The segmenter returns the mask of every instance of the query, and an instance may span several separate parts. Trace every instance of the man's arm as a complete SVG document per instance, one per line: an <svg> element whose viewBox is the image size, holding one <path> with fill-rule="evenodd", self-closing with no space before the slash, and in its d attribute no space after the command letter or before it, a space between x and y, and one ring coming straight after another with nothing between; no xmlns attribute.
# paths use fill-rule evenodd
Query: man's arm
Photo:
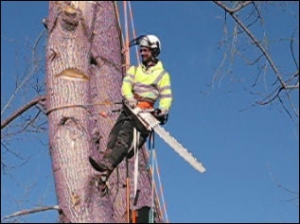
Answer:
<svg viewBox="0 0 300 224"><path fill-rule="evenodd" d="M165 73L159 84L160 97L159 108L162 112L163 113L168 113L169 110L172 104L173 99L171 87L171 82L169 73Z"/></svg>
<svg viewBox="0 0 300 224"><path fill-rule="evenodd" d="M137 68L135 66L131 66L128 70L125 77L124 77L121 90L122 91L122 95L129 104L131 106L135 106L137 102L135 98L134 99L133 90L133 86L135 74Z"/></svg>

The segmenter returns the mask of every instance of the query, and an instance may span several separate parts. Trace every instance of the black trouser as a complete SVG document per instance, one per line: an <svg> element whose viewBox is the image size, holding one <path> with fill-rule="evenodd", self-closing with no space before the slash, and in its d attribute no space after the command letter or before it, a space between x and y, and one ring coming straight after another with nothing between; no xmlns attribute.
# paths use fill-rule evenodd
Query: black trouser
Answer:
<svg viewBox="0 0 300 224"><path fill-rule="evenodd" d="M139 150L146 141L148 136L151 133L142 126L142 125L137 122L137 120L132 118L127 112L123 110L119 116L116 122L109 135L107 147L107 150L104 157L109 161L114 168L122 161L127 154L129 149L132 144L134 127L140 132L140 136L138 146Z"/></svg>

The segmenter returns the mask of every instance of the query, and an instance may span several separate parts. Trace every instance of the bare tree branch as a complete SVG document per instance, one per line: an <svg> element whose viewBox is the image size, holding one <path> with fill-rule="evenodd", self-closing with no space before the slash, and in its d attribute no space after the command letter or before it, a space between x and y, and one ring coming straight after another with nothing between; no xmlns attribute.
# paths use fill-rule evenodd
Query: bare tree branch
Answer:
<svg viewBox="0 0 300 224"><path fill-rule="evenodd" d="M20 108L16 111L9 117L2 122L1 123L1 131L4 128L11 122L20 115L29 109L33 106L42 102L45 101L46 97L44 96L39 96L37 97L22 107Z"/></svg>
<svg viewBox="0 0 300 224"><path fill-rule="evenodd" d="M17 95L17 92L21 90L22 88L34 75L39 68L39 63L35 63L34 62L36 62L36 51L35 53L38 44L41 40L45 32L44 29L38 36L32 48L33 54L32 52L33 56L32 62L33 60L33 66L32 70L29 73L29 74L24 77L24 78L20 83L16 82L16 88L14 92L11 96L7 103L6 104L1 111L1 115L3 115L5 111L9 106L13 100Z"/></svg>
<svg viewBox="0 0 300 224"><path fill-rule="evenodd" d="M32 209L28 209L16 212L10 215L6 216L1 220L3 220L11 218L18 216L26 215L34 213L46 211L51 210L60 210L59 206L57 205L53 206L45 206L37 207Z"/></svg>
<svg viewBox="0 0 300 224"><path fill-rule="evenodd" d="M295 55L294 44L295 40L294 39L294 37L297 29L299 33L299 27L297 27L294 31L292 35L290 43L290 47L292 55L293 60L298 71L298 76L299 74L299 65L298 63Z"/></svg>
<svg viewBox="0 0 300 224"><path fill-rule="evenodd" d="M238 6L234 8L230 8L228 7L220 1L214 1L215 3L216 4L221 7L225 9L229 14L232 14L240 10L250 4L254 2L252 1L247 1L239 2Z"/></svg>
<svg viewBox="0 0 300 224"><path fill-rule="evenodd" d="M276 66L271 57L268 53L260 43L255 37L252 33L244 24L234 13L234 12L221 2L219 1L215 1L213 2L222 8L231 15L231 16L236 22L244 31L250 38L253 42L261 51L269 63L275 74L276 74L277 78L281 84L284 90L286 87L286 85L284 81L279 74L279 72Z"/></svg>
<svg viewBox="0 0 300 224"><path fill-rule="evenodd" d="M256 23L259 18L262 24L264 24L264 18L259 9L260 3L253 1L212 1L218 6L224 10L225 14L225 24L227 19L227 15L230 15L234 22L232 44L230 52L237 55L249 65L255 65L259 66L259 72L252 87L256 86L258 84L261 71L264 69L266 74L266 70L270 68L276 77L276 79L273 84L271 84L273 91L260 101L256 101L257 104L262 105L268 105L275 101L279 102L292 120L294 115L298 119L299 115L298 110L294 105L294 100L291 99L291 92L295 90L299 89L299 63L297 59L297 46L298 42L297 35L298 26L295 27L290 38L289 39L283 38L279 40L286 40L290 41L290 48L292 59L297 70L292 73L288 72L291 77L285 79L286 75L281 70L280 65L276 64L274 59L271 55L269 48L268 50L269 41L264 30L262 39L250 30L250 26ZM239 50L235 44L237 35L244 33L246 38L250 38L251 44L261 52L255 60L249 60L250 58L246 57L243 52ZM241 16L245 10L247 16L246 19ZM265 59L262 66L260 64L261 59ZM252 13L251 7L253 7L255 11L254 15ZM254 17L254 21L246 22ZM252 6L246 9L242 11L246 6ZM227 30L225 26L225 37L227 34ZM227 39L227 46L231 41ZM267 77L262 77L265 82ZM239 26L239 31L235 28ZM231 69L228 74L231 74ZM277 86L274 87L275 83Z"/></svg>

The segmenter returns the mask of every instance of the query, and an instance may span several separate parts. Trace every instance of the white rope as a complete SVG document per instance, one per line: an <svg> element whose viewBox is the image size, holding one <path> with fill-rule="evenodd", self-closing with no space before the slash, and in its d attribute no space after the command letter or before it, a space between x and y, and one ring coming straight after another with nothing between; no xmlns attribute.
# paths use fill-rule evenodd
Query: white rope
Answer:
<svg viewBox="0 0 300 224"><path fill-rule="evenodd" d="M152 148L150 149L151 151L151 164L152 170L151 187L151 197L152 203L150 211L149 219L149 223L154 223L154 211L155 205L154 192L155 184L154 177L155 179L154 170L154 150L156 149Z"/></svg>
<svg viewBox="0 0 300 224"><path fill-rule="evenodd" d="M133 142L134 158L134 197L132 198L136 198L137 191L138 179L138 165L139 159L138 154L138 145L140 134L140 132L135 128L134 127L133 138Z"/></svg>

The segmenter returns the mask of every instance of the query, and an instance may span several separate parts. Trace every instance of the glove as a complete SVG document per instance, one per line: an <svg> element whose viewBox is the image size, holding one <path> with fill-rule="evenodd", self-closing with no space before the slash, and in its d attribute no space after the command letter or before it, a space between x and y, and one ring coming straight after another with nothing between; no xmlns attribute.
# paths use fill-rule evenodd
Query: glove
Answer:
<svg viewBox="0 0 300 224"><path fill-rule="evenodd" d="M131 99L125 99L125 103L127 104L132 108L136 107L137 103L137 100L133 98L129 98Z"/></svg>
<svg viewBox="0 0 300 224"><path fill-rule="evenodd" d="M156 108L153 113L154 116L159 120L161 125L163 125L167 123L168 119L168 110L164 109Z"/></svg>

